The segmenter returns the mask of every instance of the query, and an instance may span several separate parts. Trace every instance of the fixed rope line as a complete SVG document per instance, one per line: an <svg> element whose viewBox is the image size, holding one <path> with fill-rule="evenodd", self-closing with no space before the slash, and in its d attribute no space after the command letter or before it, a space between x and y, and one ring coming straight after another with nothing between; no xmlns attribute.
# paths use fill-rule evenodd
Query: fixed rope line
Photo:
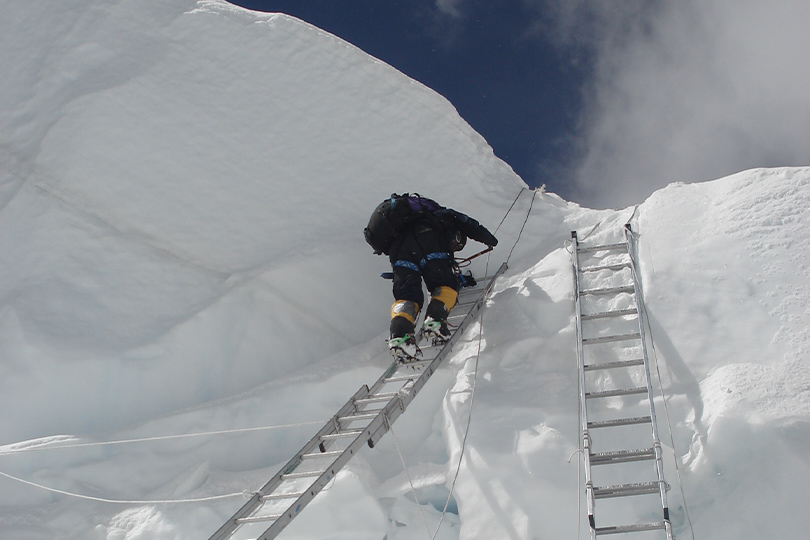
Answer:
<svg viewBox="0 0 810 540"><path fill-rule="evenodd" d="M20 448L13 448L0 450L0 456L16 454L36 451L69 449L118 445L200 437L229 434L243 433L300 427L321 424L321 421L310 421L301 423L245 428L238 428L234 429L161 436L104 441L66 444L45 444Z"/></svg>
<svg viewBox="0 0 810 540"><path fill-rule="evenodd" d="M16 477L12 475L0 471L0 476L33 487L49 492L80 499L111 504L141 505L148 504L165 504L194 503L205 502L235 497L244 495L241 493L234 493L205 497L184 499L144 500L124 500L110 499L79 494L46 486Z"/></svg>
<svg viewBox="0 0 810 540"><path fill-rule="evenodd" d="M681 495L684 507L685 516L689 525L692 540L695 540L694 530L693 525L686 500L680 468L678 463L679 459L676 452L671 420L666 395L664 391L660 368L652 330L649 320L645 313L646 326L649 334L657 376L669 432L669 436L673 453L673 459ZM633 213L627 222L628 226L639 206L637 204ZM639 295L643 298L643 292L639 287ZM634 233L638 236L638 232Z"/></svg>
<svg viewBox="0 0 810 540"><path fill-rule="evenodd" d="M313 425L322 423L318 421L301 423L225 430L143 438L108 441L55 445L42 445L1 451L0 455L9 455L35 451L108 446L178 439L216 435L253 432ZM4 472L0 471L0 476L19 483L45 491L70 497L85 500L110 504L124 504L128 505L143 504L174 504L206 502L242 496L243 492L204 497L184 499L143 500L123 500L89 496L54 488L20 478Z"/></svg>
<svg viewBox="0 0 810 540"><path fill-rule="evenodd" d="M478 344L473 372L473 379L470 397L470 407L464 435L462 441L457 468L442 513L440 520L435 532L431 537L431 540L435 540L441 527L454 491L457 480L459 476L462 463L464 458L467 440L469 434L472 417L477 379L477 375L482 345L483 329L483 312L479 324Z"/></svg>
<svg viewBox="0 0 810 540"><path fill-rule="evenodd" d="M465 453L467 441L470 429L475 398L475 392L477 384L477 377L483 338L483 328L484 314L482 313L479 323L479 329L477 349L475 357L475 365L473 371L473 378L471 390L469 413L461 446L458 464L442 513L440 520L435 532L430 539L434 540L438 534L448 509L461 468ZM521 238L522 234L531 212L537 191L538 190L534 190L530 205L516 240L507 258L506 262L508 262L517 244ZM522 188L496 229L495 232L499 229L514 206L520 196L526 188ZM488 254L485 275L488 271L490 257Z"/></svg>
<svg viewBox="0 0 810 540"><path fill-rule="evenodd" d="M418 507L429 537L431 536L430 528L420 502L412 479L408 470L408 468L403 455L399 446L394 430L392 425L390 429L395 446L411 489L411 492Z"/></svg>
<svg viewBox="0 0 810 540"><path fill-rule="evenodd" d="M537 190L533 190L532 200L517 238L511 249L506 261L507 264L516 246L519 241L531 211L534 200ZM505 221L506 219L513 209L518 200L524 191L528 191L528 188L523 187L520 191L506 212L498 225L493 232L493 235L496 234ZM488 253L487 257L487 261L485 269L485 275L488 275L488 268L490 260L490 256Z"/></svg>
<svg viewBox="0 0 810 540"><path fill-rule="evenodd" d="M433 540L436 538L446 515L459 474L464 455L471 422L477 378L478 367L482 345L483 329L483 313L479 322L478 345L476 355L475 366L473 370L473 381L471 391L470 404L470 408L461 447L458 464L440 519L435 532L431 534L430 529L418 498L415 487L409 473L392 427L391 430L397 452L401 461L410 485L412 494L419 509L427 530L428 536Z"/></svg>
<svg viewBox="0 0 810 540"><path fill-rule="evenodd" d="M519 192L517 196L514 200L496 228L494 232L497 232L509 214L524 191L526 191L529 189L524 187Z"/></svg>
<svg viewBox="0 0 810 540"><path fill-rule="evenodd" d="M515 248L520 240L525 227L527 223L529 217L537 194L537 190L534 190L530 204L523 223L519 232L516 240L512 247L508 256L506 260L507 264L509 260L510 260Z"/></svg>
<svg viewBox="0 0 810 540"><path fill-rule="evenodd" d="M419 509L431 540L435 540L439 532L448 509L460 471L464 456L471 423L478 369L483 337L483 313L479 325L478 345L473 373L473 380L470 401L470 409L461 446L458 464L436 531L432 535L418 498L415 487L408 471L406 463L399 447L397 439L391 428L395 446L409 482L412 493ZM493 233L497 233L514 207L523 192L529 188L522 188L506 212ZM533 205L534 200L535 190L527 214L509 257L510 257L521 237ZM487 276L490 257L488 252L485 272Z"/></svg>
<svg viewBox="0 0 810 540"><path fill-rule="evenodd" d="M581 522L580 518L581 514L579 509L581 508L581 490L577 487L577 509L576 514L577 528L577 532L576 539L579 540L581 536ZM584 451L582 448L580 448L572 452L567 461L568 464L570 464L576 454L582 455ZM578 460L578 465L577 486L581 485L581 474L582 468L579 464L582 460Z"/></svg>
<svg viewBox="0 0 810 540"><path fill-rule="evenodd" d="M669 431L671 446L673 453L673 459L681 495L687 520L689 524L692 540L695 540L694 529L686 500L680 468L678 463L679 459L675 450L675 444L672 429L672 425L667 401L662 382L660 368L651 327L647 319L647 325L656 366L656 370L658 378L659 388L660 389Z"/></svg>
<svg viewBox="0 0 810 540"><path fill-rule="evenodd" d="M411 492L418 507L427 531L429 537L434 540L441 526L447 511L454 487L459 474L471 420L473 399L471 395L471 405L459 460L459 464L455 474L453 482L438 525L435 533L431 534L430 529L423 511L412 479L400 448L393 427L390 428L398 456L402 464L411 489ZM474 377L473 381L472 394L474 397L474 391L477 378L478 360L480 355L483 326L483 315L479 326L478 349L476 356L476 365L473 373ZM497 233L514 207L523 192L528 190L528 188L521 188L516 197L493 232L493 234ZM484 274L488 275L488 268L490 260L490 254L487 250L487 261ZM529 212L532 210L530 204ZM524 219L524 227L526 222Z"/></svg>

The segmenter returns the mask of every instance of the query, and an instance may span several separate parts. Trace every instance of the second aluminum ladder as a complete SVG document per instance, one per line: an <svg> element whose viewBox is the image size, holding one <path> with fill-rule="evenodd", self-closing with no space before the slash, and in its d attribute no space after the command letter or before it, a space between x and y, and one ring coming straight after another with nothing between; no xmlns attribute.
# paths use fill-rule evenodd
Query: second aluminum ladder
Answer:
<svg viewBox="0 0 810 540"><path fill-rule="evenodd" d="M642 317L643 309L635 261L634 236L628 223L623 232L623 241L603 244L581 245L576 232L572 231L580 405L580 416L587 510L592 540L601 535L658 531L669 540L674 538L670 519L662 453L655 413L650 366ZM595 515L596 500L612 501L600 507L598 524ZM641 496L657 496L658 504L639 501ZM646 467L640 462L652 462L652 467Z"/></svg>

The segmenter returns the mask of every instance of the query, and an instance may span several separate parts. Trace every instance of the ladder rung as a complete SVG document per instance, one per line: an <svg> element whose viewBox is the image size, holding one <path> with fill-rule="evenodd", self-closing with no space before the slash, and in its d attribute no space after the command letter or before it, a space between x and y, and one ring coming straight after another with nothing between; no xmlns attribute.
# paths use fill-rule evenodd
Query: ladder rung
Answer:
<svg viewBox="0 0 810 540"><path fill-rule="evenodd" d="M602 421L598 421L588 422L588 428L598 428L631 425L647 423L651 423L651 416L643 416L641 417L633 417Z"/></svg>
<svg viewBox="0 0 810 540"><path fill-rule="evenodd" d="M619 263L611 264L592 266L588 267L580 268L581 273L601 271L602 270L611 270L616 271L620 270L624 268L630 267L630 262L623 262Z"/></svg>
<svg viewBox="0 0 810 540"><path fill-rule="evenodd" d="M313 459L329 457L336 457L342 454L344 451L328 451L324 452L315 452L301 455L302 459Z"/></svg>
<svg viewBox="0 0 810 540"><path fill-rule="evenodd" d="M274 494L265 495L261 496L262 501L276 500L289 499L296 499L305 494L307 492L296 492L292 493Z"/></svg>
<svg viewBox="0 0 810 540"><path fill-rule="evenodd" d="M386 378L384 382L387 383L406 381L412 380L417 378L421 375L421 371L419 372L414 372L413 374L407 375L397 376Z"/></svg>
<svg viewBox="0 0 810 540"><path fill-rule="evenodd" d="M647 494L660 493L659 482L647 482L645 483L640 483L624 484L600 487L594 487L593 490L594 497L597 499L640 495Z"/></svg>
<svg viewBox="0 0 810 540"><path fill-rule="evenodd" d="M630 367L644 365L644 359L633 359L630 360L610 362L599 364L595 364L585 365L584 368L585 371L592 371L597 370L617 368L624 367Z"/></svg>
<svg viewBox="0 0 810 540"><path fill-rule="evenodd" d="M321 440L329 440L343 438L352 438L357 436L363 433L363 430L356 429L358 430L348 430L322 435L320 437Z"/></svg>
<svg viewBox="0 0 810 540"><path fill-rule="evenodd" d="M625 286L591 289L581 290L580 293L581 296L588 295L605 295L610 294L629 293L633 293L635 290L633 285L623 285Z"/></svg>
<svg viewBox="0 0 810 540"><path fill-rule="evenodd" d="M583 339L581 344L585 345L603 343L640 339L641 337L640 333L637 332L635 333L626 334L603 336L598 337Z"/></svg>
<svg viewBox="0 0 810 540"><path fill-rule="evenodd" d="M411 361L405 364L401 364L397 367L401 368L399 369L406 368L420 367L431 363L434 360L431 358L427 358L422 360L417 360ZM421 347L424 350L434 346L431 344L426 344Z"/></svg>
<svg viewBox="0 0 810 540"><path fill-rule="evenodd" d="M589 320L603 318L607 318L623 316L630 315L637 315L638 313L636 308L628 308L628 309L600 312L596 313L582 314L581 316L581 320Z"/></svg>
<svg viewBox="0 0 810 540"><path fill-rule="evenodd" d="M597 536L598 535L618 534L636 532L648 531L666 529L666 524L663 520L659 522L634 524L630 525L621 525L604 527L593 529Z"/></svg>
<svg viewBox="0 0 810 540"><path fill-rule="evenodd" d="M317 477L324 473L324 470L316 470L314 471L300 472L296 472L292 473L282 474L281 477L283 480L304 478Z"/></svg>
<svg viewBox="0 0 810 540"><path fill-rule="evenodd" d="M236 524L257 523L270 521L274 521L281 517L284 514L279 514L277 515L273 515L257 516L241 518L236 519Z"/></svg>
<svg viewBox="0 0 810 540"><path fill-rule="evenodd" d="M588 246L582 246L578 245L577 249L578 253L582 253L600 251L619 249L627 249L627 244L623 242L622 243Z"/></svg>
<svg viewBox="0 0 810 540"><path fill-rule="evenodd" d="M362 420L369 420L375 418L379 414L382 409L368 412L360 412L353 414L336 418L339 422L350 422Z"/></svg>
<svg viewBox="0 0 810 540"><path fill-rule="evenodd" d="M359 405L377 403L383 402L387 402L396 397L398 393L384 393L380 394L372 395L366 398L357 399L353 402Z"/></svg>
<svg viewBox="0 0 810 540"><path fill-rule="evenodd" d="M590 463L592 466L610 464L650 460L655 459L655 452L653 448L630 450L596 453L590 454Z"/></svg>
<svg viewBox="0 0 810 540"><path fill-rule="evenodd" d="M588 398L603 398L627 395L645 394L649 391L646 386L644 387L640 387L624 389L618 389L594 392L586 392L585 397Z"/></svg>

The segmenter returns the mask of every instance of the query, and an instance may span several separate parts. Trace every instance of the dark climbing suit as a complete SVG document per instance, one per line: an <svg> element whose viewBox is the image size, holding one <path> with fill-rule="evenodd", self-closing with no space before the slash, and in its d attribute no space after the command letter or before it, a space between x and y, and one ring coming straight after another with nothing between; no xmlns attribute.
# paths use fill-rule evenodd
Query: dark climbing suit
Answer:
<svg viewBox="0 0 810 540"><path fill-rule="evenodd" d="M490 246L497 246L497 239L484 227L475 220L455 210L443 208L408 224L406 231L394 240L389 250L389 257L393 270L393 294L396 300L392 308L391 337L400 337L414 332L414 326L424 299L422 284L423 278L432 298L425 315L443 322L455 303L460 286L453 253L463 248L468 237Z"/></svg>

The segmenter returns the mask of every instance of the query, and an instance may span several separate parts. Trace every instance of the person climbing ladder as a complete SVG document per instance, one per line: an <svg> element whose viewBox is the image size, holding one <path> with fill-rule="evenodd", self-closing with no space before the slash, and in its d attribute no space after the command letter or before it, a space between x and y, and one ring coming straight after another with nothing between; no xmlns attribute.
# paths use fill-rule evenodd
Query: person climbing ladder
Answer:
<svg viewBox="0 0 810 540"><path fill-rule="evenodd" d="M420 354L415 334L416 323L425 300L422 285L423 278L431 297L422 326L422 335L434 344L445 343L451 335L446 320L450 311L455 306L461 285L460 276L454 254L465 246L468 237L491 247L496 246L499 240L475 219L457 211L441 206L435 201L416 194L393 194L375 209L363 234L376 254L387 254L392 265L394 302L391 308L389 350L398 361L405 363L415 360Z"/></svg>

